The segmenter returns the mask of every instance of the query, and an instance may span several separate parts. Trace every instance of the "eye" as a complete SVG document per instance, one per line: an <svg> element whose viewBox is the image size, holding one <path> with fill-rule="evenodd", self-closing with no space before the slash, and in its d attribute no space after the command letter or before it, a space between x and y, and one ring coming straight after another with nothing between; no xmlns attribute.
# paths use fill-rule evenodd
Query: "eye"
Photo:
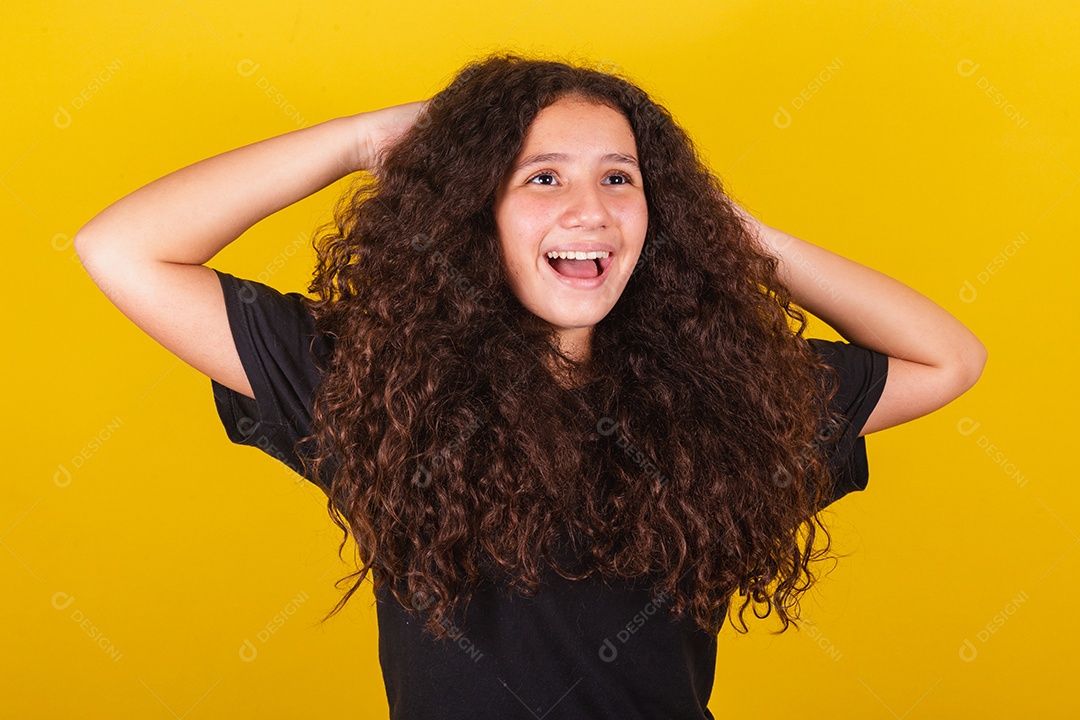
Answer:
<svg viewBox="0 0 1080 720"><path fill-rule="evenodd" d="M530 185L534 179L541 177L554 177L554 174L550 171L541 171L534 175L526 181ZM540 183L543 184L551 184L549 183Z"/></svg>
<svg viewBox="0 0 1080 720"><path fill-rule="evenodd" d="M617 185L633 184L633 180L631 176L624 172L620 171L615 171L607 176L608 178L615 177L620 178L622 182L613 183ZM547 170L536 173L527 180L527 184L532 184L532 181L538 178L545 177L554 177L554 172ZM549 185L552 183L540 183L544 185Z"/></svg>

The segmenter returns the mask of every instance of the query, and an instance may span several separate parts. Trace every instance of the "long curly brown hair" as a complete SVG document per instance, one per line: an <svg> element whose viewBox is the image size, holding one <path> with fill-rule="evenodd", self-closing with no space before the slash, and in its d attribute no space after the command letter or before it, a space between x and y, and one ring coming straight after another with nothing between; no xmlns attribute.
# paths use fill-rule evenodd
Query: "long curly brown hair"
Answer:
<svg viewBox="0 0 1080 720"><path fill-rule="evenodd" d="M314 477L332 459L327 511L344 533L338 554L352 535L359 558L354 584L324 620L339 612L370 571L375 590L384 586L436 636L445 635L445 618L467 604L477 584L493 582L509 592L536 593L545 567L575 581L591 575L646 582L671 598L668 611L679 617L689 609L701 628L717 633L735 590L745 597L738 620L751 602L759 619L775 607L785 629L797 620L798 598L816 580L809 563L829 551L829 534L818 517L834 481L823 451L839 425L826 409L839 380L801 337L808 321L779 279L777 258L762 251L683 129L647 93L619 74L558 61L497 53L467 64L382 159L379 177L362 172L314 240L318 261L307 304L335 345L314 402L313 423L318 451L304 462ZM539 111L568 94L604 104L624 113L636 138L648 209L648 228L639 261L613 310L594 327L589 359L577 361L561 354L553 329L522 306L507 283L494 215L493 197ZM553 367L581 380L568 386L554 375ZM815 525L825 533L825 548L815 552Z"/></svg>

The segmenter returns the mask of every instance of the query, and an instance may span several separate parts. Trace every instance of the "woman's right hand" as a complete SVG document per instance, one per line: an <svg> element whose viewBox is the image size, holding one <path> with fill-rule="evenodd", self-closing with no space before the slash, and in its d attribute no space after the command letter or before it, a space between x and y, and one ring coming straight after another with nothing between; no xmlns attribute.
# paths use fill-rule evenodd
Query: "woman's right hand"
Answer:
<svg viewBox="0 0 1080 720"><path fill-rule="evenodd" d="M356 115L357 166L353 170L364 170L378 176L382 159L398 140L415 122L429 101L425 100L396 105Z"/></svg>

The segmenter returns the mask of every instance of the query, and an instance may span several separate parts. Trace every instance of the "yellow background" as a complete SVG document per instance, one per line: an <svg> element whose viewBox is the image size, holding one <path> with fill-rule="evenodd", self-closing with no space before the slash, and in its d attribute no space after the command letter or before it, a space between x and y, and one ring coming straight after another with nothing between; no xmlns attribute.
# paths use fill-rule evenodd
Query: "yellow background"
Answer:
<svg viewBox="0 0 1080 720"><path fill-rule="evenodd" d="M968 325L990 349L980 383L953 404L919 420L869 436L870 486L831 508L837 549L852 552L805 601L805 630L774 637L772 620L755 622L749 636L722 631L711 709L718 717L795 715L805 718L1060 718L1080 716L1075 686L1080 517L1075 460L1075 325L1069 318L1078 256L1078 39L1080 11L1074 2L876 0L863 2L607 2L584 7L568 0L459 3L269 3L160 0L136 3L7 5L0 13L5 110L0 152L0 201L8 258L6 461L0 512L0 576L4 584L2 714L12 717L202 718L387 716L370 583L327 625L316 623L340 596L332 582L345 574L322 494L269 456L230 444L215 414L209 380L171 355L119 313L82 270L69 239L98 210L151 180L210 155L334 117L431 96L471 57L495 49L544 52L622 68L674 112L735 196L765 222L885 272L932 298ZM285 290L304 291L313 266L307 238L342 188L340 183L263 221L221 253L210 265ZM815 320L810 336L839 337Z"/></svg>

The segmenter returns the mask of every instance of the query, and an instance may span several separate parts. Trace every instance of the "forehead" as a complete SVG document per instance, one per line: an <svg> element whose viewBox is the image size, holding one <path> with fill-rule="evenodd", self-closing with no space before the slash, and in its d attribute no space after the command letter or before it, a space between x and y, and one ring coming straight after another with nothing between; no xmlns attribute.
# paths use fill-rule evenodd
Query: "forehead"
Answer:
<svg viewBox="0 0 1080 720"><path fill-rule="evenodd" d="M541 110L534 119L527 132L520 156L535 151L538 146L564 144L568 146L602 143L611 146L603 150L628 152L634 150L636 143L632 129L622 112L607 105L579 98L563 98ZM556 152L566 149L561 147L544 148Z"/></svg>

